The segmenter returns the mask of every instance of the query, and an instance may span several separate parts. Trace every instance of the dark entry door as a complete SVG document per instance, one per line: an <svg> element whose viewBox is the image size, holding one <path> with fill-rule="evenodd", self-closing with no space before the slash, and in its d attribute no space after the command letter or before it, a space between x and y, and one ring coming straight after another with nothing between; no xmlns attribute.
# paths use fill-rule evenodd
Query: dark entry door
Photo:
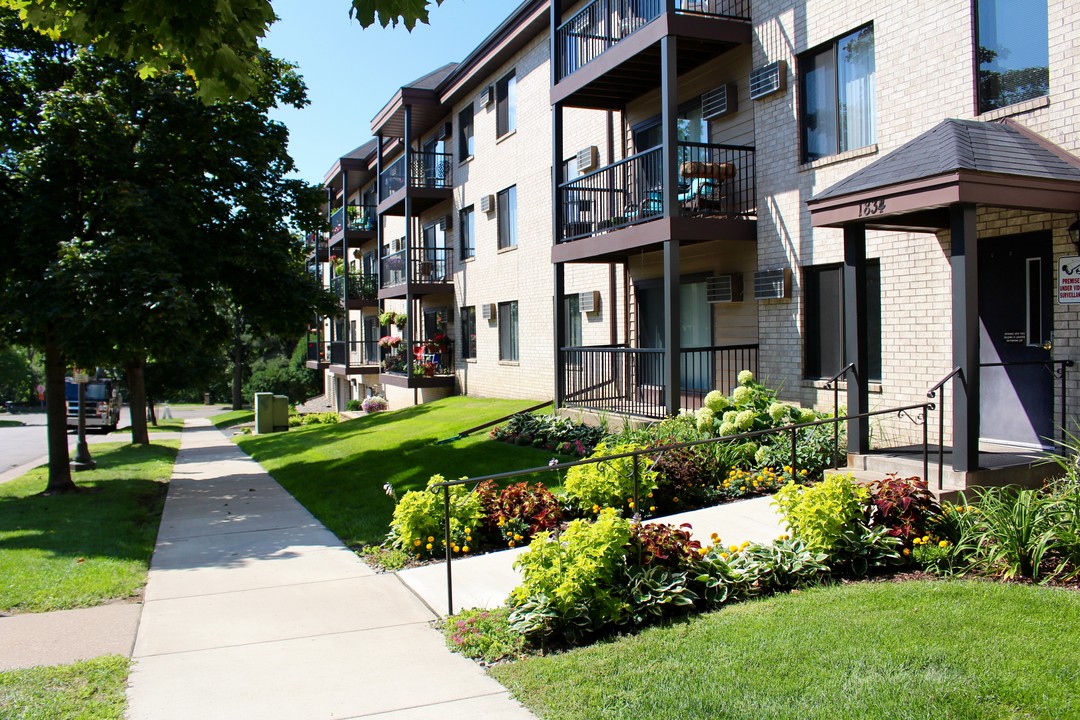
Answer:
<svg viewBox="0 0 1080 720"><path fill-rule="evenodd" d="M1053 321L1052 310L1052 246L1049 232L979 239L979 297L981 385L981 439L1030 447L1050 447L1054 436L1054 396L1053 367L1050 363Z"/></svg>

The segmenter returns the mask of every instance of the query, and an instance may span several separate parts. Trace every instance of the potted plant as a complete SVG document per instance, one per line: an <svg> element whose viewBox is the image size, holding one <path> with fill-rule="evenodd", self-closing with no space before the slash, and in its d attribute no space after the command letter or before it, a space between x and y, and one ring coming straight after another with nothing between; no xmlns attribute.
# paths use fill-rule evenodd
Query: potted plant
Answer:
<svg viewBox="0 0 1080 720"><path fill-rule="evenodd" d="M379 322L380 326L385 327L394 324L396 313L393 311L384 311L379 314Z"/></svg>
<svg viewBox="0 0 1080 720"><path fill-rule="evenodd" d="M407 314L403 313L396 313L392 323L399 329L404 329L408 323L408 319Z"/></svg>
<svg viewBox="0 0 1080 720"><path fill-rule="evenodd" d="M378 341L378 346L382 349L392 352L396 352L402 342L402 338L398 336L392 336L389 335L381 337Z"/></svg>

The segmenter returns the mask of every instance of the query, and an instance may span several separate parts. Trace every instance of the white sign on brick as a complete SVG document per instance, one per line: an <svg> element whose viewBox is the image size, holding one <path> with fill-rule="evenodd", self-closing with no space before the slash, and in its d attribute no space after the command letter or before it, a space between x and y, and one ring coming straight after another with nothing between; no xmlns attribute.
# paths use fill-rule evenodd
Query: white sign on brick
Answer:
<svg viewBox="0 0 1080 720"><path fill-rule="evenodd" d="M1058 272L1058 302L1061 304L1080 303L1080 257L1072 256L1059 259Z"/></svg>

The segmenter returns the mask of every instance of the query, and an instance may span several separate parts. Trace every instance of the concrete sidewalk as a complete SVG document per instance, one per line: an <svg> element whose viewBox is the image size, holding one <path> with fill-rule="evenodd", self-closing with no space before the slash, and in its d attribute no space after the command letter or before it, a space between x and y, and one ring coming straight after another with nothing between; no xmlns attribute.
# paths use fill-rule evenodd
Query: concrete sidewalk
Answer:
<svg viewBox="0 0 1080 720"><path fill-rule="evenodd" d="M254 462L205 420L188 421L167 499L147 585L128 690L128 718L174 718L358 718L376 715L393 720L475 718L516 720L534 717L473 662L447 651L440 634L429 626L436 615L394 575L376 575Z"/></svg>

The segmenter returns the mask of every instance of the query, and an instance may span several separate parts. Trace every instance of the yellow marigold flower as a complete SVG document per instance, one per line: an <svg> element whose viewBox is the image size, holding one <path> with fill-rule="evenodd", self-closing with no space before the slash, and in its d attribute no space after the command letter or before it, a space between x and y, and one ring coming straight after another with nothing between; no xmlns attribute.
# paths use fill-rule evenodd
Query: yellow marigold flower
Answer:
<svg viewBox="0 0 1080 720"><path fill-rule="evenodd" d="M417 547L421 545L421 540L419 539L415 539L414 542L414 546L418 546Z"/></svg>
<svg viewBox="0 0 1080 720"><path fill-rule="evenodd" d="M433 548L433 544L431 543L427 543L426 546L425 546L428 551L431 551Z"/></svg>
<svg viewBox="0 0 1080 720"><path fill-rule="evenodd" d="M729 551L733 554L738 552L739 550L739 546L733 544L728 547Z"/></svg>
<svg viewBox="0 0 1080 720"><path fill-rule="evenodd" d="M514 548L515 546L515 542L512 540L511 539L508 543L508 545L510 548Z"/></svg>
<svg viewBox="0 0 1080 720"><path fill-rule="evenodd" d="M946 540L941 540L939 543L939 547L943 548L947 548L949 546L949 542Z"/></svg>
<svg viewBox="0 0 1080 720"><path fill-rule="evenodd" d="M704 547L700 547L699 549L698 547L698 552L700 555L704 555L708 553L708 548Z"/></svg>
<svg viewBox="0 0 1080 720"><path fill-rule="evenodd" d="M431 543L434 542L434 537L432 536L430 536L427 538L427 542Z"/></svg>
<svg viewBox="0 0 1080 720"><path fill-rule="evenodd" d="M710 538L715 541L719 539L719 537L718 533L714 532L710 534Z"/></svg>
<svg viewBox="0 0 1080 720"><path fill-rule="evenodd" d="M720 558L724 560L727 560L729 557L730 556L726 553L722 553L724 552L720 553Z"/></svg>
<svg viewBox="0 0 1080 720"><path fill-rule="evenodd" d="M910 555L910 551L908 548L904 548L902 552L904 554L902 555L908 556Z"/></svg>
<svg viewBox="0 0 1080 720"><path fill-rule="evenodd" d="M514 534L513 538L515 541L519 541L523 539L523 536L519 534Z"/></svg>
<svg viewBox="0 0 1080 720"><path fill-rule="evenodd" d="M460 547L456 544L452 546L452 551L456 553L460 551Z"/></svg>
<svg viewBox="0 0 1080 720"><path fill-rule="evenodd" d="M600 507L596 504L595 503L592 507L592 511L595 513L597 513L600 511Z"/></svg>
<svg viewBox="0 0 1080 720"><path fill-rule="evenodd" d="M649 492L647 495L648 498L653 498L654 495L653 492Z"/></svg>
<svg viewBox="0 0 1080 720"><path fill-rule="evenodd" d="M654 506L650 506L649 508L649 512L654 512L656 511L656 507Z"/></svg>
<svg viewBox="0 0 1080 720"><path fill-rule="evenodd" d="M679 502L679 498L678 497L674 497L673 499L673 503L677 503Z"/></svg>
<svg viewBox="0 0 1080 720"><path fill-rule="evenodd" d="M505 524L505 520L501 518L500 518L497 523L498 526L501 527Z"/></svg>
<svg viewBox="0 0 1080 720"><path fill-rule="evenodd" d="M633 501L629 501L628 504L629 507L632 508L634 507L634 503Z"/></svg>
<svg viewBox="0 0 1080 720"><path fill-rule="evenodd" d="M462 552L467 553L468 553L470 549L468 545L467 545L463 547L462 548Z"/></svg>

